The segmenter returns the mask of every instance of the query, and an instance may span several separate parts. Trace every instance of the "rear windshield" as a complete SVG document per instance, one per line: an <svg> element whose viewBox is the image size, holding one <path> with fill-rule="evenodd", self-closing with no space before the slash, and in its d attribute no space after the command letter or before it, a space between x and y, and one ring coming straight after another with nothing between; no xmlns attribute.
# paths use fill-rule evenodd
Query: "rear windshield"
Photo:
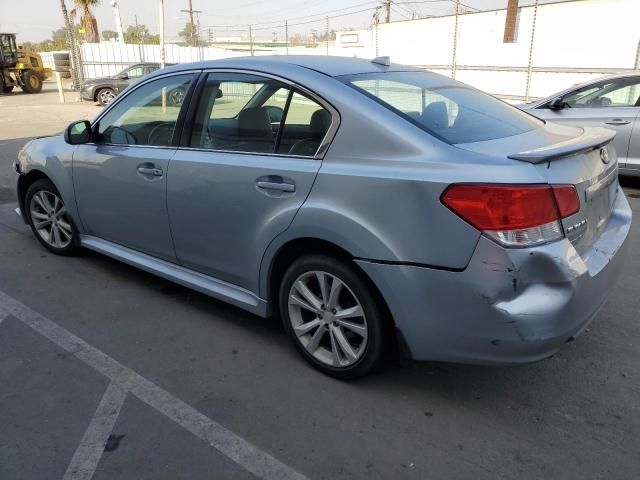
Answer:
<svg viewBox="0 0 640 480"><path fill-rule="evenodd" d="M491 96L448 78L425 72L389 72L383 73L362 74L339 77L340 80L368 96L435 136L451 144L477 142L507 137L523 133L540 127L543 123L534 117Z"/></svg>

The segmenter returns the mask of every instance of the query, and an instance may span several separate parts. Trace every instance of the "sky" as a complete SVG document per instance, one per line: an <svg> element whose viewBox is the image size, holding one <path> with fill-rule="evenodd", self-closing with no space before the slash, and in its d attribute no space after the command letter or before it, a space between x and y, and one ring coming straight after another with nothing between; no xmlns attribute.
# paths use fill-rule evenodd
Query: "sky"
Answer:
<svg viewBox="0 0 640 480"><path fill-rule="evenodd" d="M323 32L325 28L325 15L331 16L329 23L330 29L363 28L370 25L375 7L382 2L374 0L192 0L194 10L199 10L201 30L206 33L210 27L215 36L238 36L247 34L249 24L253 24L254 36L259 39L272 37L272 32L277 32L280 40L284 38L284 20L289 18L289 33L309 33L313 29ZM49 38L52 31L64 25L59 0L0 0L0 31L17 33L18 42L43 40ZM118 0L124 29L134 24L136 14L138 22L146 25L152 34L158 33L158 0ZM394 0L392 7L392 21L409 18L411 9L422 15L441 15L451 13L455 7L455 0ZM178 39L178 33L188 20L188 14L180 11L189 8L187 0L165 0L165 33L167 40ZM102 0L94 10L100 32L104 30L116 30L112 0ZM460 0L463 4L475 9L487 10L506 7L507 0ZM530 5L534 0L520 0L520 5ZM73 0L64 0L69 10L73 7ZM554 0L542 0L541 3L548 3Z"/></svg>

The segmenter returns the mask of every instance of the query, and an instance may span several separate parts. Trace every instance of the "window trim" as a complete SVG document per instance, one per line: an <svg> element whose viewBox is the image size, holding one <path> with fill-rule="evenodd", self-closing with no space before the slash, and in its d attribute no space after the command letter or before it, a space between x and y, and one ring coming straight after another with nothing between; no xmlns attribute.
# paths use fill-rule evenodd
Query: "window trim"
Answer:
<svg viewBox="0 0 640 480"><path fill-rule="evenodd" d="M534 110L543 109L548 109L549 104L553 101L558 98L564 99L565 97L578 91L587 89L608 82L628 80L632 82L640 82L640 76L634 74L630 75L625 75L609 77L604 77L598 78L588 83L584 83L559 92L545 99L537 106L533 108ZM640 107L640 96L635 105L630 106L610 107L611 108L616 108L620 109L625 108L636 108ZM581 109L586 107L577 107ZM590 107L593 108L601 108L599 107Z"/></svg>
<svg viewBox="0 0 640 480"><path fill-rule="evenodd" d="M134 92L143 86L153 81L162 79L173 76L189 74L194 74L194 77L185 96L183 104L176 120L176 125L174 134L170 145L144 145L128 144L100 143L93 141L87 143L87 145L104 146L135 147L139 148L160 149L176 149L178 148L186 112L191 104L191 99L196 86L199 82L202 71L201 69L192 69L181 71L168 73L156 76L137 82L125 90L118 96L116 96L116 100L103 109L91 122L92 135L96 126L98 126L101 120L108 112Z"/></svg>
<svg viewBox="0 0 640 480"><path fill-rule="evenodd" d="M333 105L313 91L291 80L274 74L253 69L231 68L209 68L201 70L201 75L198 82L199 89L193 96L189 106L188 114L185 118L185 125L192 125L196 110L192 105L196 107L200 102L204 83L208 75L212 73L227 73L250 74L278 81L288 86L291 93L296 90L310 98L331 114L331 124L314 155L297 155L285 153L255 152L194 147L189 146L190 136L185 137L185 133L190 133L190 127L182 130L183 134L180 139L179 150L231 154L279 157L308 159L323 160L338 130L341 120L339 112ZM282 121L286 119L285 114Z"/></svg>

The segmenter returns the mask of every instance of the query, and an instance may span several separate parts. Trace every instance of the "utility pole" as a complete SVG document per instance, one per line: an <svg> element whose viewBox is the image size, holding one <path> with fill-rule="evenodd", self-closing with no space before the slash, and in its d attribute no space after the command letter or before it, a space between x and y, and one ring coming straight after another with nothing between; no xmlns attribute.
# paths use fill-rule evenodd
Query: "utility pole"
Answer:
<svg viewBox="0 0 640 480"><path fill-rule="evenodd" d="M289 21L285 20L285 43L286 55L290 54L289 53L289 43L288 26L288 22ZM639 47L640 49L640 45L639 43Z"/></svg>
<svg viewBox="0 0 640 480"><path fill-rule="evenodd" d="M538 10L539 0L535 0L533 9L532 28L530 42L529 54L528 63L528 69L527 74L525 96L525 102L529 102L530 98L530 89L533 71L533 59L535 40L537 17Z"/></svg>
<svg viewBox="0 0 640 480"><path fill-rule="evenodd" d="M165 51L164 28L164 0L159 0L159 24L160 46L160 67L163 68L165 67Z"/></svg>
<svg viewBox="0 0 640 480"><path fill-rule="evenodd" d="M391 0L383 0L383 6L385 10L385 23L390 23L391 19Z"/></svg>
<svg viewBox="0 0 640 480"><path fill-rule="evenodd" d="M188 0L189 4L189 9L184 9L180 11L182 12L189 13L190 22L191 30L191 46L195 47L198 42L199 31L196 30L196 25L194 22L194 13L198 14L202 11L193 10L192 5L192 0ZM199 30L199 25L198 28Z"/></svg>
<svg viewBox="0 0 640 480"><path fill-rule="evenodd" d="M119 8L118 4L118 0L113 0L112 5L114 12L116 27L118 35L119 43L123 44L125 43L124 36Z"/></svg>
<svg viewBox="0 0 640 480"><path fill-rule="evenodd" d="M329 53L329 18L327 15L326 17L325 39L326 43L326 54L328 57Z"/></svg>
<svg viewBox="0 0 640 480"><path fill-rule="evenodd" d="M250 52L251 56L254 56L254 47L253 42L252 27L253 26L249 25L249 36L250 48Z"/></svg>
<svg viewBox="0 0 640 480"><path fill-rule="evenodd" d="M454 31L453 45L452 62L452 73L451 77L455 79L456 74L457 52L458 26L459 28L459 12L460 0L456 0L455 18Z"/></svg>

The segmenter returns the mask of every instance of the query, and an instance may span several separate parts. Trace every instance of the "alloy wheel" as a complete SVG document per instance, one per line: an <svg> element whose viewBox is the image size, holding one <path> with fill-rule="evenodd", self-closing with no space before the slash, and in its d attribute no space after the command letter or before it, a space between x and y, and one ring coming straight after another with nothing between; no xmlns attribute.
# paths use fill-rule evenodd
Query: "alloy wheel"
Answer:
<svg viewBox="0 0 640 480"><path fill-rule="evenodd" d="M185 94L184 90L183 90L179 88L174 90L169 93L169 100L171 105L178 107L182 106L183 102L184 102Z"/></svg>
<svg viewBox="0 0 640 480"><path fill-rule="evenodd" d="M115 93L109 89L105 89L105 90L100 91L98 95L100 103L104 105L106 105L112 101L115 97Z"/></svg>
<svg viewBox="0 0 640 480"><path fill-rule="evenodd" d="M44 190L40 190L33 195L30 202L30 214L33 225L36 231L43 241L52 247L59 249L66 248L72 242L73 236L73 230L65 207L62 201L58 195L49 191Z"/></svg>
<svg viewBox="0 0 640 480"><path fill-rule="evenodd" d="M361 303L347 284L334 275L321 271L310 271L302 274L294 281L290 289L288 300L289 317L296 337L303 347L319 362L332 367L348 367L356 363L363 355L367 346L368 332L367 321Z"/></svg>

